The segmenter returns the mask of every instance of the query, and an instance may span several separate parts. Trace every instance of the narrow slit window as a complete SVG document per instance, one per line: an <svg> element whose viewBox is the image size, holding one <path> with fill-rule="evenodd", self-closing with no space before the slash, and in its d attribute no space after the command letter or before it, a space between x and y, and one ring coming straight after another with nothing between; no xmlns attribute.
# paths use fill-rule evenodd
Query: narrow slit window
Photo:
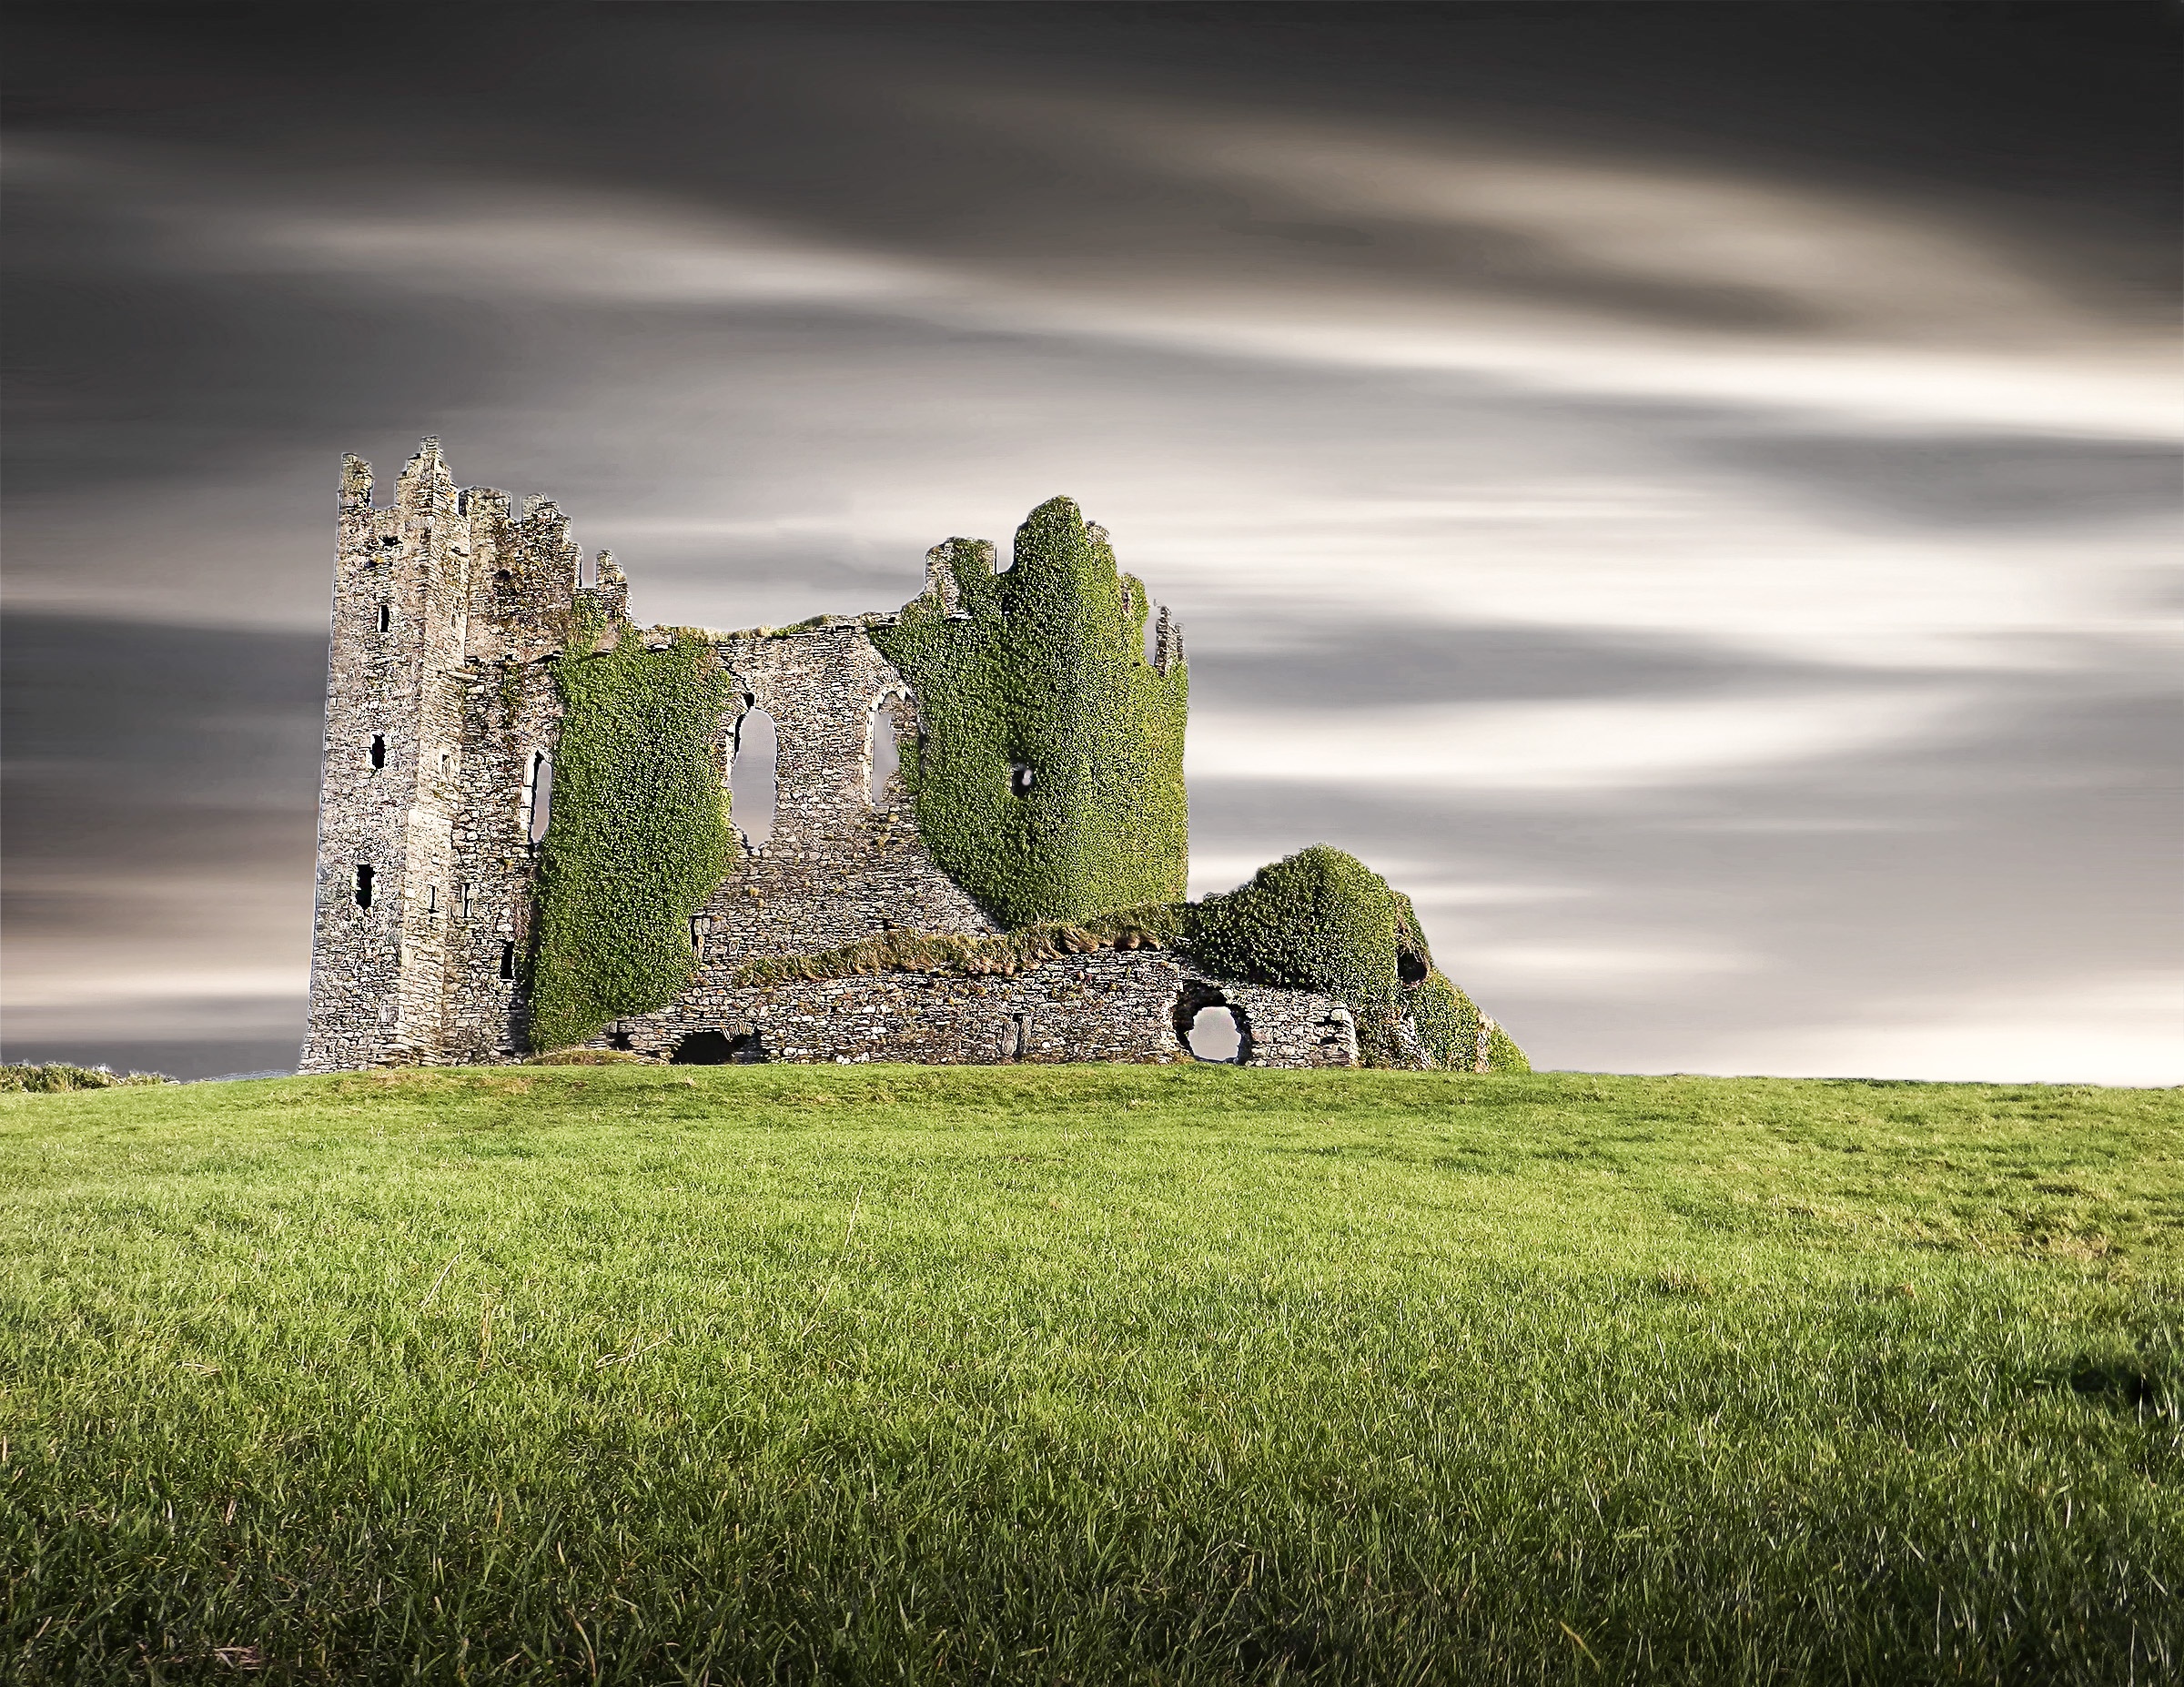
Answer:
<svg viewBox="0 0 2184 1687"><path fill-rule="evenodd" d="M383 602L379 608L377 613L377 630L382 633L389 631L391 627L391 606Z"/></svg>
<svg viewBox="0 0 2184 1687"><path fill-rule="evenodd" d="M774 718L763 709L748 709L737 724L734 755L730 774L732 818L750 848L763 848L772 842L776 827L777 810L778 735Z"/></svg>
<svg viewBox="0 0 2184 1687"><path fill-rule="evenodd" d="M502 980L512 980L515 975L515 945L511 942L504 941L500 946L499 975Z"/></svg>
<svg viewBox="0 0 2184 1687"><path fill-rule="evenodd" d="M888 699L883 699L873 710L870 726L870 773L868 786L868 798L872 806L880 808L888 801L889 789L899 773L900 756L895 721Z"/></svg>
<svg viewBox="0 0 2184 1687"><path fill-rule="evenodd" d="M439 886L435 884L428 884L427 889L426 907L425 911L429 915L437 914L439 911Z"/></svg>
<svg viewBox="0 0 2184 1687"><path fill-rule="evenodd" d="M374 771L385 768L387 755L386 741L383 735L376 734L371 739L369 753L369 765Z"/></svg>
<svg viewBox="0 0 2184 1687"><path fill-rule="evenodd" d="M542 752L536 752L532 756L528 800L528 840L534 849L541 843L547 833L551 817L552 776L552 757Z"/></svg>
<svg viewBox="0 0 2184 1687"><path fill-rule="evenodd" d="M458 885L457 901L460 919L467 924L470 920L472 913L473 885L468 882L462 882Z"/></svg>
<svg viewBox="0 0 2184 1687"><path fill-rule="evenodd" d="M354 870L353 894L356 905L361 909L369 909L372 904L375 871L370 864L359 864Z"/></svg>

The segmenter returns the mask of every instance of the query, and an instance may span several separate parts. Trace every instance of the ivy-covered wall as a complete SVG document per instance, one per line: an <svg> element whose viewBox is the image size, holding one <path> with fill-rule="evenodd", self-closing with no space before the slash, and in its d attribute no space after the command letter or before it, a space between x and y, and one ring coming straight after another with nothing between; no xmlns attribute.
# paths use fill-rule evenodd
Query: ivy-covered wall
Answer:
<svg viewBox="0 0 2184 1687"><path fill-rule="evenodd" d="M733 983L743 987L914 972L947 975L1016 977L1059 958L1112 949L1173 949L1227 979L1334 996L1351 1008L1365 1064L1414 1066L1421 1050L1440 1068L1473 1070L1480 1057L1480 1031L1486 1029L1488 1070L1530 1071L1523 1052L1435 966L1410 901L1347 853L1320 844L1269 865L1239 890L1196 903L1171 902L1117 909L1069 923L1043 923L993 934L891 931L834 949L757 959L739 969Z"/></svg>
<svg viewBox="0 0 2184 1687"><path fill-rule="evenodd" d="M1181 899L1188 877L1188 809L1182 773L1188 676L1180 662L1164 674L1143 656L1147 591L1134 577L1119 574L1107 538L1065 497L1036 508L1016 534L1013 567L996 575L989 545L958 539L946 547L956 609L935 592L912 601L895 626L874 629L874 641L917 692L923 744L904 747L903 769L925 841L938 865L1006 927L1080 920L1115 908Z"/></svg>
<svg viewBox="0 0 2184 1687"><path fill-rule="evenodd" d="M729 699L728 678L712 649L688 634L655 652L628 634L604 653L578 655L597 635L581 627L555 672L564 712L554 769L549 826L542 843L530 994L531 1046L543 1051L583 1042L615 1019L666 1006L689 982L695 967L689 923L719 884L731 858L727 798L714 749L715 732Z"/></svg>

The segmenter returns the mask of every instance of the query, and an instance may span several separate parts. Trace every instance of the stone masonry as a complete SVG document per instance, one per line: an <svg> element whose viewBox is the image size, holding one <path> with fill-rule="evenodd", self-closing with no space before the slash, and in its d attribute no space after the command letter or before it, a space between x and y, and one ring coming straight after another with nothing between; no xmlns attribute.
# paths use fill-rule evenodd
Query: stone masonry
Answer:
<svg viewBox="0 0 2184 1687"><path fill-rule="evenodd" d="M518 518L502 491L457 488L436 440L427 439L399 477L390 506L375 507L370 467L349 456L341 478L318 833L310 1017L302 1070L516 1061L527 1052L523 988L539 847L549 821L560 710L552 666L579 622L622 621L628 583L609 551L588 570L559 508L534 498ZM655 1058L944 1063L1186 1060L1191 1015L1227 1006L1240 1029L1242 1064L1293 1067L1356 1065L1359 1048L1350 1009L1330 998L1211 977L1166 951L1065 956L1009 978L898 974L748 987L733 981L746 961L828 949L887 930L993 933L997 925L931 860L900 777L873 781L884 741L916 744L918 699L869 636L894 617L869 614L781 630L703 631L733 679L715 747L725 781L757 711L771 718L778 741L774 833L761 843L739 834L737 859L693 926L693 981L670 1008L619 1023L595 1041ZM1181 632L1160 610L1153 661L1180 661ZM622 629L621 635L664 645L682 629ZM945 598L949 578L935 549L926 590Z"/></svg>

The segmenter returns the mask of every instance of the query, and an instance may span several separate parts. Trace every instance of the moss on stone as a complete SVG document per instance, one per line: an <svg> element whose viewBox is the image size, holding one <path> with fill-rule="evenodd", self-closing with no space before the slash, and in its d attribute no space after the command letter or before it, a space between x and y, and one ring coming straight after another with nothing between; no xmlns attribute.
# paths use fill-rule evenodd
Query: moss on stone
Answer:
<svg viewBox="0 0 2184 1687"><path fill-rule="evenodd" d="M1013 568L996 575L990 544L951 540L945 561L956 591L956 611L931 591L908 605L895 626L874 628L873 640L910 682L918 697L921 742L904 746L903 774L935 862L1006 927L1083 920L1106 910L1181 898L1188 880L1188 809L1182 772L1188 678L1180 662L1164 675L1143 658L1146 590L1135 578L1119 574L1107 538L1065 497L1036 509L1016 533Z"/></svg>
<svg viewBox="0 0 2184 1687"><path fill-rule="evenodd" d="M826 951L801 955L763 957L744 965L733 976L736 985L750 986L904 972L962 975L1013 975L1060 956L1117 949L1172 947L1181 924L1181 904L1156 904L1095 915L1081 924L1050 923L998 934L889 931Z"/></svg>
<svg viewBox="0 0 2184 1687"><path fill-rule="evenodd" d="M536 938L531 969L531 1046L541 1052L582 1043L615 1019L667 1006L693 978L695 964L687 924L720 884L731 857L727 800L713 753L717 724L728 700L728 678L710 648L686 636L656 652L626 636L608 652L555 662L556 682L564 712L539 877Z"/></svg>

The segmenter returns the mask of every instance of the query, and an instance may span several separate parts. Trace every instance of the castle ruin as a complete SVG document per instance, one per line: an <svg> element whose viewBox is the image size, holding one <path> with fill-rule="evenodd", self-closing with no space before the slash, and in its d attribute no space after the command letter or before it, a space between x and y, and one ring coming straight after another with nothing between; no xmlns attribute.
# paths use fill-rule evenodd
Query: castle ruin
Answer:
<svg viewBox="0 0 2184 1687"><path fill-rule="evenodd" d="M997 570L991 543L950 540L927 555L925 590L901 611L739 631L633 626L623 572L605 551L588 568L555 504L456 484L436 440L427 439L379 507L369 464L349 456L342 470L318 833L307 1072L518 1061L565 1042L655 1060L966 1063L1188 1060L1207 1055L1206 1013L1232 1021L1235 1061L1252 1066L1452 1065L1482 1071L1522 1059L1445 981L1425 1012L1431 965L1405 901L1339 851L1267 884L1265 907L1322 906L1321 914L1264 914L1246 886L1220 921L1186 902L1181 756L1188 681L1180 630L1114 561L1105 533L1062 499L1042 507L1018 534L1015 568ZM1385 902L1386 990L1368 969L1319 971L1279 922L1352 915L1326 886L1350 871ZM696 863L688 889L650 878L651 851ZM579 678L623 675L649 713L613 713L621 694ZM705 699L695 720L658 713L682 695ZM772 736L772 792L753 791ZM625 925L647 943L620 955Z"/></svg>

